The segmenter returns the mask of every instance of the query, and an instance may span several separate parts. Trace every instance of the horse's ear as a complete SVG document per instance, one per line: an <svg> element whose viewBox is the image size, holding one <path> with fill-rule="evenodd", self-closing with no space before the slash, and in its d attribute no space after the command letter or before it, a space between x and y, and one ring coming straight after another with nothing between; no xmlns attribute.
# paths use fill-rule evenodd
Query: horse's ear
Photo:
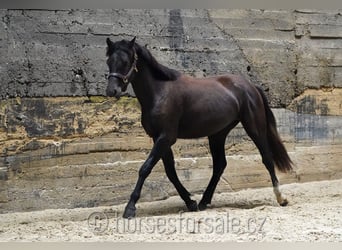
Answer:
<svg viewBox="0 0 342 250"><path fill-rule="evenodd" d="M133 49L134 43L135 45L136 36L130 41L129 45L131 49L132 47Z"/></svg>
<svg viewBox="0 0 342 250"><path fill-rule="evenodd" d="M106 57L107 55L108 57L112 54L114 49L113 46L113 42L109 39L111 38L107 38L106 41L107 45L108 45L106 53Z"/></svg>
<svg viewBox="0 0 342 250"><path fill-rule="evenodd" d="M108 47L109 47L114 43L110 40L109 36L106 40Z"/></svg>

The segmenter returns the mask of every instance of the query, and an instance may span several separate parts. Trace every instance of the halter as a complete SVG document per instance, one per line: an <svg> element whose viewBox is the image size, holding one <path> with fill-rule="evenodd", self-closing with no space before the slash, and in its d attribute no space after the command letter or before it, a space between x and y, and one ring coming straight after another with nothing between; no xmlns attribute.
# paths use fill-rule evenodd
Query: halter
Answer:
<svg viewBox="0 0 342 250"><path fill-rule="evenodd" d="M126 75L124 75L120 73L109 73L107 79L110 79L110 77L115 77L120 79L126 84L128 83L129 79L133 72L134 71L138 72L137 65L138 56L134 48L133 47L134 55L134 60L130 69Z"/></svg>

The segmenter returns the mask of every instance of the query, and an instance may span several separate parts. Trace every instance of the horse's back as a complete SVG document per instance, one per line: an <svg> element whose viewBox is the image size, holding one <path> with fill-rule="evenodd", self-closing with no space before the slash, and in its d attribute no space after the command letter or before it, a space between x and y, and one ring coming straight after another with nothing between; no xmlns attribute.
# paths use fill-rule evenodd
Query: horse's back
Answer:
<svg viewBox="0 0 342 250"><path fill-rule="evenodd" d="M180 82L187 85L194 85L198 87L204 86L209 87L214 87L218 84L224 87L229 90L240 90L245 92L248 91L254 91L256 90L254 85L249 82L243 75L233 74L223 74L221 75L204 77L200 78L191 77L186 75L182 75L179 79Z"/></svg>

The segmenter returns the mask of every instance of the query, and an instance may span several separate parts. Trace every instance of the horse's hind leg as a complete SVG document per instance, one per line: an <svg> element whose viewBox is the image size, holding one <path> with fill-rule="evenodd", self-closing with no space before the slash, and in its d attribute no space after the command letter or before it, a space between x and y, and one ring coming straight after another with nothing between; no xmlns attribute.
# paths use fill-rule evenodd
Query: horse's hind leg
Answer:
<svg viewBox="0 0 342 250"><path fill-rule="evenodd" d="M213 163L213 174L209 183L198 206L199 210L205 210L208 204L211 204L211 201L218 182L226 167L227 163L225 155L225 143L226 137L230 130L236 126L238 122L235 122L225 129L214 135L209 137L209 142L210 150L212 155Z"/></svg>
<svg viewBox="0 0 342 250"><path fill-rule="evenodd" d="M288 203L288 201L282 197L282 195L279 189L279 182L275 172L275 168L273 160L272 153L267 138L266 123L259 120L259 122L255 120L254 121L246 120L241 121L244 128L257 147L262 157L262 162L266 167L270 175L273 187L274 193L276 197L278 203L282 206L286 206Z"/></svg>
<svg viewBox="0 0 342 250"><path fill-rule="evenodd" d="M184 201L189 211L197 211L197 202L193 200L190 199L190 194L181 183L177 175L175 168L175 164L173 154L171 149L169 149L164 155L162 158L166 174L169 179L173 184L178 192L180 196Z"/></svg>
<svg viewBox="0 0 342 250"><path fill-rule="evenodd" d="M270 151L267 141L265 144L262 140L261 142L258 141L254 143L257 145L257 146L259 150L262 157L263 164L265 165L271 177L272 184L273 186L273 190L276 197L278 203L282 206L286 206L288 203L288 201L282 197L282 195L279 189L279 182L277 177L275 173L275 169L271 151Z"/></svg>
<svg viewBox="0 0 342 250"><path fill-rule="evenodd" d="M268 147L268 143L267 143L263 145L263 143L255 143L260 146L257 146L261 154L262 158L262 160L268 171L271 177L272 184L273 186L273 190L276 197L278 203L282 206L286 206L288 203L288 201L282 197L282 195L279 189L279 182L277 176L276 178L274 163L273 164L272 154Z"/></svg>

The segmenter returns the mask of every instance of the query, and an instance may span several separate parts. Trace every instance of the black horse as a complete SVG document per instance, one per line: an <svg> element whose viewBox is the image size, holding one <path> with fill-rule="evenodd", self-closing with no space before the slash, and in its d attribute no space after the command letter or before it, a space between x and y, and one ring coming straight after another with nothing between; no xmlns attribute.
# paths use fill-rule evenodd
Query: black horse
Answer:
<svg viewBox="0 0 342 250"><path fill-rule="evenodd" d="M148 50L135 42L135 37L132 41L122 40L114 43L107 37L107 64L109 68L108 83L106 91L107 96L119 98L130 82L141 106L142 114L141 119L142 125L148 135L153 138L154 145L147 159L140 168L138 181L123 214L125 218L134 217L136 209L135 205L139 198L143 184L157 162L162 159L167 176L174 186L190 211L203 210L210 204L217 184L227 164L224 145L228 133L240 122L257 147L262 157L262 161L269 172L278 203L282 206L286 206L288 202L282 196L279 190L279 183L275 173L275 164L281 172L292 170L292 163L284 146L281 141L276 128L276 122L267 100L261 88L250 84L243 76L229 74L203 78L194 78L164 66L157 62ZM171 148L178 138L197 138L208 136L209 144L213 162L213 173L210 181L199 204L190 198L190 194L181 183L176 173L174 158Z"/></svg>

